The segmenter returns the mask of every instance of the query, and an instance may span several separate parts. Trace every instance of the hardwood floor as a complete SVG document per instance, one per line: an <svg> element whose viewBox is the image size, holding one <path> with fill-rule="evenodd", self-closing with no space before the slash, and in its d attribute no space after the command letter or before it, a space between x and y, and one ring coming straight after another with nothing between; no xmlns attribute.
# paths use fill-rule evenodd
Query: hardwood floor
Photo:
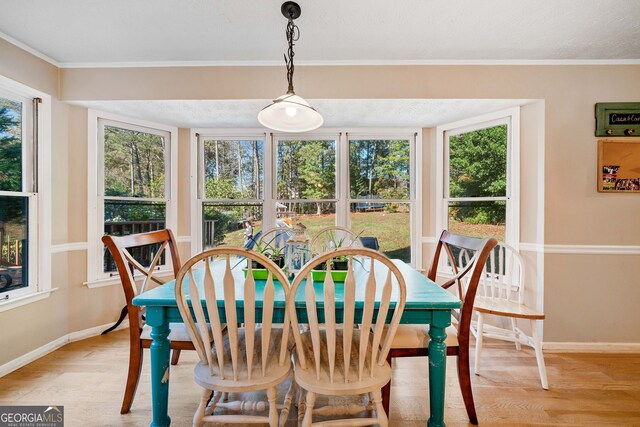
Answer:
<svg viewBox="0 0 640 427"><path fill-rule="evenodd" d="M640 355L552 354L545 354L550 386L548 391L541 389L533 350L527 349L517 352L510 344L487 340L480 376L473 376L474 394L480 425L493 426L561 425L574 426L640 426ZM120 331L70 344L0 379L0 405L15 404L64 405L66 426L146 426L150 423L151 401L149 377L149 352L145 352L145 361L139 388L130 413L125 415L119 413L125 382L128 357L128 331ZM394 365L390 426L425 426L428 415L427 360L423 358L399 359ZM192 380L192 367L196 360L195 352L183 352L179 364L171 368L171 386L169 408L173 426L189 426L201 392ZM454 358L448 358L445 420L448 427L468 425L454 367ZM296 425L292 416L290 424Z"/></svg>

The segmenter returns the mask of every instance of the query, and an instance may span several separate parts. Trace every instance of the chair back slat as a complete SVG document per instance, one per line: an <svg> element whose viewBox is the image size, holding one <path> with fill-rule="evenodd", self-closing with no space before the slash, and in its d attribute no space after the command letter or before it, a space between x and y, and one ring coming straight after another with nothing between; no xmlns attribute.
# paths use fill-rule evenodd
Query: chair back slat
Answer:
<svg viewBox="0 0 640 427"><path fill-rule="evenodd" d="M335 316L335 284L331 272L331 264L328 262L324 284L324 304L325 326L327 345L327 353L329 368L330 381L333 382L335 369L336 349L336 330L337 328Z"/></svg>
<svg viewBox="0 0 640 427"><path fill-rule="evenodd" d="M356 284L351 260L349 258L347 275L344 284L344 317L343 321L344 325L343 334L343 361L344 379L345 383L348 381L349 371L351 363L351 348L354 329L355 307L355 298Z"/></svg>
<svg viewBox="0 0 640 427"><path fill-rule="evenodd" d="M524 264L521 255L512 247L501 242L492 252L487 263L487 270L481 280L481 286L488 287L493 291L484 296L494 300L503 300L520 304L524 304ZM496 256L498 261L493 261Z"/></svg>
<svg viewBox="0 0 640 427"><path fill-rule="evenodd" d="M247 365L248 379L251 379L252 374L255 336L255 329L256 325L255 318L255 282L251 263L248 263L248 271L244 283L244 306L245 340L246 359ZM267 325L270 331L270 324Z"/></svg>
<svg viewBox="0 0 640 427"><path fill-rule="evenodd" d="M311 274L309 272L305 287L305 297L309 329L312 341L315 364L316 364L316 369L318 380L320 377L320 353L321 349L320 344L320 336L319 325L316 308L316 304L315 291Z"/></svg>
<svg viewBox="0 0 640 427"><path fill-rule="evenodd" d="M224 298L225 304L224 304L227 327L227 331L229 338L229 348L232 364L234 381L237 381L238 353L238 335L237 314L237 310L235 292L235 280L231 268L230 256L225 256L225 269L223 279Z"/></svg>
<svg viewBox="0 0 640 427"><path fill-rule="evenodd" d="M272 325L274 312L275 284L280 285L286 302L289 294L288 280L280 268L262 254L241 248L229 247L220 247L205 251L191 258L180 270L176 279L176 299L180 313L203 364L207 364L211 375L223 379L227 378L236 381L249 381L261 372L265 375L271 360L276 357L280 366L291 362L287 359L288 349L287 336L284 332L279 342L274 338ZM269 277L264 284L261 323L256 323L257 297L261 284L254 278L251 260L264 265ZM241 309L236 301L236 289L244 295ZM204 304L206 302L206 312L212 333L207 332ZM189 307L184 288L188 288L193 314ZM195 273L203 260L203 271ZM243 329L238 327L239 320L245 323ZM288 326L288 318L285 314L285 330ZM241 270L246 264L247 268L244 275ZM223 334L223 327L227 327L227 334ZM221 322L223 312L226 324ZM200 298L205 294L205 302Z"/></svg>
<svg viewBox="0 0 640 427"><path fill-rule="evenodd" d="M212 368L212 357L211 353L202 351L203 343L210 343L207 324L203 308L199 303L192 306L196 317L195 334L195 338L199 345L195 346L202 361L206 360L211 370ZM196 282L192 272L190 272L188 287L190 296L194 301L199 301L200 297Z"/></svg>
<svg viewBox="0 0 640 427"><path fill-rule="evenodd" d="M398 267L381 253L365 248L342 248L320 255L305 264L293 281L291 296L287 305L287 311L290 316L299 364L303 370L315 369L316 378L327 378L331 383L363 381L375 371L375 365L385 365L387 355L405 305L406 297L405 281ZM349 261L342 293L338 293L332 276L331 259L346 257ZM299 289L304 295L308 331L303 334L299 330L298 315L301 308L296 306L295 297ZM310 273L320 264L327 262L325 280L314 284ZM320 331L316 302L318 294L323 296L324 325ZM385 323L390 310L394 310L389 327L385 332ZM377 306L378 310L374 328L371 332ZM384 334L384 349L379 349ZM336 324L342 317L341 328ZM314 360L306 364L308 357ZM395 305L390 305L393 298Z"/></svg>
<svg viewBox="0 0 640 427"><path fill-rule="evenodd" d="M137 261L130 252L126 250L122 254L128 262L132 270L137 270L145 276L141 285L139 293L145 292L149 279L160 285L166 282L158 278L153 274L156 267L161 258L164 251L167 246L167 242L165 241L156 253L152 261L148 267L144 266Z"/></svg>
<svg viewBox="0 0 640 427"><path fill-rule="evenodd" d="M384 326L388 314L391 297L392 287L392 273L390 269L388 273L383 290L380 302L373 343L373 356L377 354L379 344L381 339ZM387 355L390 350L391 345L399 323L399 316L397 310L394 310L394 315L388 332L382 345L382 350L377 361L377 365L382 365L386 359ZM371 375L373 376L374 371L375 357L371 357Z"/></svg>
<svg viewBox="0 0 640 427"><path fill-rule="evenodd" d="M372 325L375 300L376 285L375 272L375 262L372 258L370 266L370 273L366 283L362 322L362 326L360 332L360 341L358 367L358 378L361 382L367 353L367 349L369 342L371 325ZM372 361L375 357L375 348L374 353L371 359ZM348 263L352 264L352 258Z"/></svg>
<svg viewBox="0 0 640 427"><path fill-rule="evenodd" d="M214 343L216 350L218 367L224 379L224 354L223 350L224 346L223 335L222 331L223 327L218 310L217 301L217 297L215 287L215 281L211 269L211 260L206 257L205 262L204 290L207 303L207 309L209 320L211 326ZM190 279L195 282L192 270L189 271ZM210 369L213 369L213 364L209 362ZM208 350L206 353L210 353Z"/></svg>
<svg viewBox="0 0 640 427"><path fill-rule="evenodd" d="M283 326L282 338L283 342L287 343L289 342L290 324L290 318L288 310L287 311L285 306L285 314ZM289 361L288 358L290 356L288 350L288 345L286 346L281 346L280 353L279 362L280 366ZM301 342L295 341L297 345L301 345ZM300 337L294 337L294 341Z"/></svg>
<svg viewBox="0 0 640 427"><path fill-rule="evenodd" d="M273 317L275 288L273 281L273 276L269 273L263 292L263 306L261 323L264 332L261 336L261 345L262 349L268 349L270 344L272 321ZM262 351L261 370L263 377L266 375L266 366L268 359L268 352ZM248 276L252 272L251 263L249 263ZM288 328L288 325L283 325L283 333L285 328ZM283 336L283 340L288 339ZM245 314L247 309L245 308Z"/></svg>

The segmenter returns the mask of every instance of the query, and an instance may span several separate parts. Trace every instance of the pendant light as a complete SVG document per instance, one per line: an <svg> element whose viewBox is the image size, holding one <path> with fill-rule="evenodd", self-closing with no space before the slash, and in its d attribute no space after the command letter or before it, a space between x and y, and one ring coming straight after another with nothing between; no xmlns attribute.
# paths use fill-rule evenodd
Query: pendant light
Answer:
<svg viewBox="0 0 640 427"><path fill-rule="evenodd" d="M286 35L288 43L288 52L284 56L287 72L288 88L287 93L273 100L271 104L262 109L258 115L258 120L262 125L275 131L288 132L305 132L313 130L323 125L323 117L303 98L295 94L293 84L294 65L293 61L294 53L293 48L294 44L299 38L299 28L292 22L301 15L300 6L294 2L289 1L282 4L281 12L288 20Z"/></svg>

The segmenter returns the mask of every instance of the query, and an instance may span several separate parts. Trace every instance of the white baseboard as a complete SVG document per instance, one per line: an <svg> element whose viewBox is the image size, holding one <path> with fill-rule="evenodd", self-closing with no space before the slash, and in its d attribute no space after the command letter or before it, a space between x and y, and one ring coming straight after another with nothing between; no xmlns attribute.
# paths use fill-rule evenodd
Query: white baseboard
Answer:
<svg viewBox="0 0 640 427"><path fill-rule="evenodd" d="M551 353L640 353L640 343L606 343L584 342L543 342L543 351Z"/></svg>
<svg viewBox="0 0 640 427"><path fill-rule="evenodd" d="M40 358L60 348L69 343L100 335L104 330L114 324L110 323L83 330L70 333L25 354L0 366L0 378ZM128 319L125 319L115 330L128 328Z"/></svg>

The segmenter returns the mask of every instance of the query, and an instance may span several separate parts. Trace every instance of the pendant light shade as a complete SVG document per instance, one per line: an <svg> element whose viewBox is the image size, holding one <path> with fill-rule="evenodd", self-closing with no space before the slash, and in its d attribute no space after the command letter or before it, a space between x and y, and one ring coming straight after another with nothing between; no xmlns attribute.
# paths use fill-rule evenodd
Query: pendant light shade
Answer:
<svg viewBox="0 0 640 427"><path fill-rule="evenodd" d="M262 125L275 131L288 132L305 132L313 130L321 126L324 121L322 116L303 98L295 94L293 84L294 65L293 61L294 53L293 49L294 43L299 37L299 28L292 22L300 16L301 10L297 3L289 1L282 5L281 12L288 20L286 31L288 46L288 51L285 55L285 62L287 69L288 88L287 93L275 99L272 103L261 110L258 115L258 120Z"/></svg>
<svg viewBox="0 0 640 427"><path fill-rule="evenodd" d="M258 119L261 124L266 127L274 130L284 132L306 132L319 128L323 123L323 117L301 97L294 94L289 93L279 97L273 101L273 103L261 110L258 115Z"/></svg>

